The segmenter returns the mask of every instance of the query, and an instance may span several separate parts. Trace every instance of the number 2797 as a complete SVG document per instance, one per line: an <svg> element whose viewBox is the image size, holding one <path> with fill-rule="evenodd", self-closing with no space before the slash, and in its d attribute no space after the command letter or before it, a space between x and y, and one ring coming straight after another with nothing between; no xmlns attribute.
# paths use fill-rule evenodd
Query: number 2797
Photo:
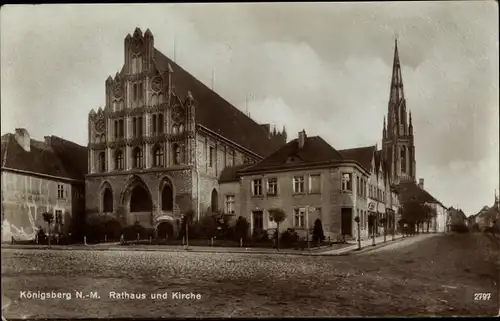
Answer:
<svg viewBox="0 0 500 321"><path fill-rule="evenodd" d="M474 300L477 301L481 301L490 300L491 298L491 293L474 293Z"/></svg>

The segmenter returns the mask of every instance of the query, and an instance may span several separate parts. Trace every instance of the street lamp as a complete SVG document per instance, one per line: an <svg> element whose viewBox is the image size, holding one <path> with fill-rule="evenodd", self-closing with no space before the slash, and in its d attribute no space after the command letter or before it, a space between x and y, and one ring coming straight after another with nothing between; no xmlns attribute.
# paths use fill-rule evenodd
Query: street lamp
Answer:
<svg viewBox="0 0 500 321"><path fill-rule="evenodd" d="M354 219L357 224L357 228L358 240L357 238L358 244L358 250L361 250L361 246L360 233L360 220L359 216L356 216Z"/></svg>
<svg viewBox="0 0 500 321"><path fill-rule="evenodd" d="M310 250L309 233L309 223L308 218L309 210L315 211L315 208L307 206L306 207L305 209L306 213L306 238L308 250L309 252Z"/></svg>
<svg viewBox="0 0 500 321"><path fill-rule="evenodd" d="M386 222L386 218L384 213L384 217L381 220L382 225L383 223L384 235L384 243L386 243L386 229L387 227Z"/></svg>
<svg viewBox="0 0 500 321"><path fill-rule="evenodd" d="M392 220L393 224L392 225L392 241L396 240L395 239L395 234L396 222L395 218L396 216L394 212L391 212Z"/></svg>
<svg viewBox="0 0 500 321"><path fill-rule="evenodd" d="M188 241L188 216L184 214L180 217L184 220L185 224L185 229L186 245L186 250L190 249L189 248Z"/></svg>
<svg viewBox="0 0 500 321"><path fill-rule="evenodd" d="M376 245L375 240L375 223L376 217L373 213L373 211L371 215L372 221L372 246L375 246Z"/></svg>

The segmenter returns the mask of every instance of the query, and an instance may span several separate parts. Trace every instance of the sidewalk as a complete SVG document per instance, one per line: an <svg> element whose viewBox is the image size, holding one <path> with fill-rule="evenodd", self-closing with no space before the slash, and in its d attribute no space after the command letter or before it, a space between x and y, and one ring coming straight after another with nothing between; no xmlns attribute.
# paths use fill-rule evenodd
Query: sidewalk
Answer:
<svg viewBox="0 0 500 321"><path fill-rule="evenodd" d="M64 250L117 251L152 251L175 252L223 253L237 253L260 254L276 254L299 255L313 255L322 252L331 248L330 246L323 246L319 248L314 248L309 251L306 247L304 250L288 249L280 249L279 251L273 248L222 247L194 246L189 246L187 250L185 246L173 245L136 245L134 244L122 246L116 243L101 243L99 244L85 245L81 244L67 245L52 245L49 250ZM20 245L2 244L1 249L38 249L42 250L49 249L47 245ZM334 244L333 247L337 247L339 246Z"/></svg>
<svg viewBox="0 0 500 321"><path fill-rule="evenodd" d="M402 234L394 235L394 242L392 239L392 235L386 235L386 243L384 243L384 235L375 237L375 246L372 246L373 242L372 238L361 240L361 251L364 251L365 249L378 248L398 241L403 239ZM313 253L312 255L330 256L347 255L352 252L358 252L358 242L351 241L349 246L343 248L326 251L319 253ZM407 237L403 238L406 239Z"/></svg>

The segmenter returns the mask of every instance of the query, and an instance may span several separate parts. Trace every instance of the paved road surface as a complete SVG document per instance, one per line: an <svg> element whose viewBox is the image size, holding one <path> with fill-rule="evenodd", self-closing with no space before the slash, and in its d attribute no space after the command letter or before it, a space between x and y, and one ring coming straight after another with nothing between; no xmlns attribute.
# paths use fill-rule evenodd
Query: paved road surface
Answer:
<svg viewBox="0 0 500 321"><path fill-rule="evenodd" d="M203 316L213 317L318 316L374 316L397 315L401 316L432 315L496 315L498 311L498 249L491 240L480 234L435 236L406 246L369 255L341 256L318 256L264 255L229 253L150 252L140 251L75 251L2 249L2 294L13 302L4 312L5 318L37 318L178 317ZM40 300L23 296L23 291L57 293L70 293L72 298ZM202 298L178 300L172 297L175 292L200 294ZM145 299L117 298L112 293L145 294ZM97 293L99 298L78 299L75 290L86 294ZM474 293L490 293L489 300L474 301ZM170 298L152 298L151 294L168 294Z"/></svg>

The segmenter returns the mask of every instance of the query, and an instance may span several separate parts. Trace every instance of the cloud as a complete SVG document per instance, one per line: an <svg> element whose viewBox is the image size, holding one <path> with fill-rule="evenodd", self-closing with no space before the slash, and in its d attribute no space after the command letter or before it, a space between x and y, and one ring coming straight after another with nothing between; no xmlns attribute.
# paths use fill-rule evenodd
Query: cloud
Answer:
<svg viewBox="0 0 500 321"><path fill-rule="evenodd" d="M374 3L204 4L3 6L1 12L1 99L2 133L25 126L36 139L53 133L86 145L88 111L104 104L104 80L119 71L123 63L123 39L136 28L150 28L155 37L155 46L178 63L241 110L246 110L246 98L251 116L260 123L275 123L280 128L286 124L289 138L293 138L304 128L309 135L320 135L337 149L380 143L383 118L387 111L394 39L397 33L408 109L412 111L416 145L418 176L426 178L426 187L447 205L457 203L467 212L474 212L490 202L492 190L499 187L498 162L499 147L498 44L498 12L494 2L430 2Z"/></svg>

